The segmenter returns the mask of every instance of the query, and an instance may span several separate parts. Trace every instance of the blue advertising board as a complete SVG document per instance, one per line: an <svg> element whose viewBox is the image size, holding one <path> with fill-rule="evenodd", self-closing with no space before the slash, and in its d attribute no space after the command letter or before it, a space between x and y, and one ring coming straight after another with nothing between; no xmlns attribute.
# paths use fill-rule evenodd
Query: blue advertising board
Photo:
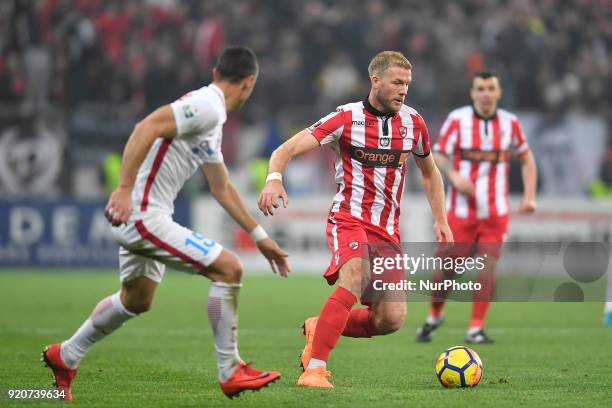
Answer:
<svg viewBox="0 0 612 408"><path fill-rule="evenodd" d="M104 216L105 201L81 201L63 199L59 200L30 200L0 201L0 267L116 267L118 263L118 247L112 237L110 224ZM187 202L177 201L173 218L182 225L190 226L190 208Z"/></svg>

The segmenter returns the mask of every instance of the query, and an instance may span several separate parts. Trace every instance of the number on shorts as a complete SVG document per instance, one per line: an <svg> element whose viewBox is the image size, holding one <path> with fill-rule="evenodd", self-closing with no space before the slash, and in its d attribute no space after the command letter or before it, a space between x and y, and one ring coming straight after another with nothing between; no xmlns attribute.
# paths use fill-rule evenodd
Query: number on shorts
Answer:
<svg viewBox="0 0 612 408"><path fill-rule="evenodd" d="M210 249L215 245L215 241L206 238L196 232L192 232L192 237L199 242L194 241L190 238L187 238L185 244L190 245L201 251L204 255L208 255Z"/></svg>

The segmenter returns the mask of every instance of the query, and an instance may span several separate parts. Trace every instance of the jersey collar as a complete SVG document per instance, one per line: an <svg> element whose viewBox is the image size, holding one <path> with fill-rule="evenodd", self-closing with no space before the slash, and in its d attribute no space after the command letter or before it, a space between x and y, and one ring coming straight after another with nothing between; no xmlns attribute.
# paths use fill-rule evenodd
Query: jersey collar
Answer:
<svg viewBox="0 0 612 408"><path fill-rule="evenodd" d="M476 116L480 119L485 120L491 120L497 117L497 107L496 109L493 113L493 114L487 117L484 116L479 113L476 109L474 105L474 104L471 105L474 115Z"/></svg>
<svg viewBox="0 0 612 408"><path fill-rule="evenodd" d="M226 106L225 103L225 96L223 92L218 86L213 83L211 83L208 87L219 96L222 102L224 107Z"/></svg>
<svg viewBox="0 0 612 408"><path fill-rule="evenodd" d="M390 115L381 111L377 110L376 108L372 106L368 99L368 97L367 97L363 100L363 104L366 110L370 113L376 116L382 117L386 117L390 118L395 116L398 113L395 113Z"/></svg>

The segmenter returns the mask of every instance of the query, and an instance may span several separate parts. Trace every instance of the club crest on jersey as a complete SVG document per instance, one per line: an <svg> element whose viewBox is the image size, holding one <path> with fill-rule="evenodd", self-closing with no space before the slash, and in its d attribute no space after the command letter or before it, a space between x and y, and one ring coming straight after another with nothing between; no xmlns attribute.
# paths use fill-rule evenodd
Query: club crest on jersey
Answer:
<svg viewBox="0 0 612 408"><path fill-rule="evenodd" d="M349 241L348 247L352 250L357 250L359 247L359 243L356 241L351 241L350 243Z"/></svg>
<svg viewBox="0 0 612 408"><path fill-rule="evenodd" d="M400 126L399 129L400 135L403 137L401 138L406 138L407 134L407 127L403 126Z"/></svg>
<svg viewBox="0 0 612 408"><path fill-rule="evenodd" d="M382 137L384 138L380 138L379 142L381 147L388 147L390 144L391 138L387 137Z"/></svg>
<svg viewBox="0 0 612 408"><path fill-rule="evenodd" d="M195 106L189 105L188 104L183 106L183 111L185 118L189 119L190 118L194 117L198 112L198 110Z"/></svg>

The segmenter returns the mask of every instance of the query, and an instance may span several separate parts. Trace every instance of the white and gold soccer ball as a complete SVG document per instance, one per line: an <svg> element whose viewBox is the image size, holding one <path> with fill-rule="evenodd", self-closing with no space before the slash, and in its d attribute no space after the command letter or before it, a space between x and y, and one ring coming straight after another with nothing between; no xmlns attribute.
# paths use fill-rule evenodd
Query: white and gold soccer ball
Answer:
<svg viewBox="0 0 612 408"><path fill-rule="evenodd" d="M475 387L482 378L483 370L483 365L481 359L475 351L467 347L461 346L456 346L450 348L442 353L436 361L435 368L436 374L440 382L444 387L451 388Z"/></svg>

